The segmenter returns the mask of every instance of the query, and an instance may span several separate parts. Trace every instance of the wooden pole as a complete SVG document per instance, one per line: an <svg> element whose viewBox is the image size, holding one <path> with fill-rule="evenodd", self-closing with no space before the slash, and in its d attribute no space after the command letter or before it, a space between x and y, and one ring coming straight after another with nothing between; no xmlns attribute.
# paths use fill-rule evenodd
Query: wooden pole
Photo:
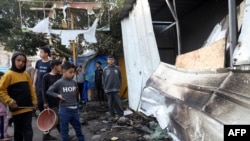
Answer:
<svg viewBox="0 0 250 141"><path fill-rule="evenodd" d="M73 64L76 65L76 51L75 44L75 40L71 40L70 43L72 51L73 60Z"/></svg>
<svg viewBox="0 0 250 141"><path fill-rule="evenodd" d="M74 65L76 65L76 61L77 57L76 52L76 43L74 39L72 42L72 51L73 55ZM74 28L74 17L72 16L74 16L72 12L70 10L70 20L71 24L70 22L71 26L72 31Z"/></svg>

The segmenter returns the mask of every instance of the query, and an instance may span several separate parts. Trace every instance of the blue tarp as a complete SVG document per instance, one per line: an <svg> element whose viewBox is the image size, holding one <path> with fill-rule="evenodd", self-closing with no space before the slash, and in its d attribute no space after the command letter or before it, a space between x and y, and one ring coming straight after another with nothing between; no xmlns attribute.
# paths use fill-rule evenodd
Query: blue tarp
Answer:
<svg viewBox="0 0 250 141"><path fill-rule="evenodd" d="M0 66L0 71L5 73L8 69L9 71L9 67L7 66Z"/></svg>
<svg viewBox="0 0 250 141"><path fill-rule="evenodd" d="M88 91L86 91L90 88L94 88L95 86L94 81L96 65L96 62L99 61L102 63L102 68L104 68L107 64L107 59L108 55L100 55L98 56L97 56L93 59L89 61L88 65L86 66L85 75L85 80L83 86L84 84L83 95L83 100L87 102L88 100ZM88 58L86 57L78 57L76 61L76 65L78 66L82 65L82 61L85 61L83 60ZM73 63L73 59L71 58L69 58L69 61ZM116 64L118 63L116 62L115 62Z"/></svg>
<svg viewBox="0 0 250 141"><path fill-rule="evenodd" d="M96 66L96 62L99 61L102 63L102 68L104 68L107 64L107 55L103 56L105 55L101 55L97 56L89 62L86 68L85 80L89 81L88 82L88 88L92 88L96 87L94 85L94 78ZM77 66L82 65L82 61L85 59L87 59L87 57L78 57L76 63ZM69 61L72 62L73 62L72 58L70 58Z"/></svg>

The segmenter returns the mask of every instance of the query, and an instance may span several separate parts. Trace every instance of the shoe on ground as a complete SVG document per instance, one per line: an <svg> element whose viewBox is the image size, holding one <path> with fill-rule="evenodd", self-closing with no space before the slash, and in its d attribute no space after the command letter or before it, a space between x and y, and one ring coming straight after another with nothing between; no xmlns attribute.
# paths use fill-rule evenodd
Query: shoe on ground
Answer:
<svg viewBox="0 0 250 141"><path fill-rule="evenodd" d="M44 134L43 137L43 141L52 140L57 140L57 138L53 136L52 136L49 134Z"/></svg>
<svg viewBox="0 0 250 141"><path fill-rule="evenodd" d="M118 118L118 121L121 122L125 122L129 119L124 116L122 116Z"/></svg>

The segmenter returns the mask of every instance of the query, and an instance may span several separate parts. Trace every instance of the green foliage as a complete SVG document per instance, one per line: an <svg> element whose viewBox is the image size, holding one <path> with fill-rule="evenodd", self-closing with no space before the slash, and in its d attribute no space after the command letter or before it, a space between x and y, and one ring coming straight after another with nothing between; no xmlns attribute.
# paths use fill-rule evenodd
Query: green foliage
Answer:
<svg viewBox="0 0 250 141"><path fill-rule="evenodd" d="M21 32L21 24L26 27L33 27L41 20L48 15L48 11L36 11L30 10L30 7L42 7L41 3L31 2L27 2L23 3L21 7L22 13L22 21L21 19L19 9L19 3L15 0L1 0L0 7L0 11L3 15L3 17L0 21L0 42L5 46L5 50L10 51L14 51L16 50L21 51L29 55L35 55L38 47L43 46L50 43L46 37L46 34L37 34L30 32ZM124 0L100 0L102 7L94 9L95 12L103 12L98 24L98 28L106 26L110 26L110 31L97 31L96 35L98 43L94 44L90 44L87 46L81 46L82 39L84 41L83 35L79 35L79 40L77 44L77 50L79 55L86 49L93 49L97 51L101 54L113 53L118 55L122 55L122 42L121 27L120 22L118 17L121 6ZM86 29L90 27L95 19L97 15L92 15L88 16L86 10L73 10L75 24L74 27L76 29ZM71 49L68 47L60 45L60 39L58 35L52 35L53 47L63 56L70 57L72 53ZM52 29L61 29L61 21L63 18L62 10L58 10L56 19L51 20L53 24ZM86 2L94 2L97 0L77 0L77 2L83 1ZM51 7L53 3L49 2L44 7ZM113 6L113 10L109 11L111 5Z"/></svg>

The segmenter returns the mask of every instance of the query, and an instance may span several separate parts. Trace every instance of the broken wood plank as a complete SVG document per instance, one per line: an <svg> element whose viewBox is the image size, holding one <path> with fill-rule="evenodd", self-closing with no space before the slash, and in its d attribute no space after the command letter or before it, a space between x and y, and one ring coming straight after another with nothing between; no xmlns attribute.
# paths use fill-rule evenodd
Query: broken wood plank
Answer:
<svg viewBox="0 0 250 141"><path fill-rule="evenodd" d="M175 66L179 68L190 69L200 70L209 69L224 68L225 64L225 40L224 38L222 39L217 41L207 46L201 48L197 50L183 54L177 56Z"/></svg>

